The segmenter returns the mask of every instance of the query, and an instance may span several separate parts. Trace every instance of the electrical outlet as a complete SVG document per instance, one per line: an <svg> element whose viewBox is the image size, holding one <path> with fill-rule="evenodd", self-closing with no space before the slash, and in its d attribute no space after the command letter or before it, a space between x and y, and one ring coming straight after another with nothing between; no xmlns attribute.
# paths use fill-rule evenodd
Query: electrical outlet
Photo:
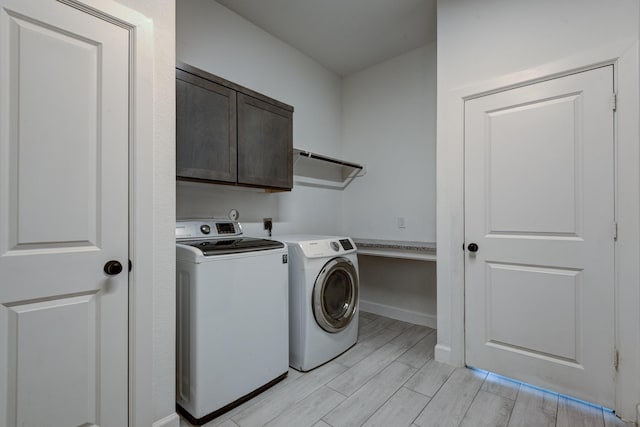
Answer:
<svg viewBox="0 0 640 427"><path fill-rule="evenodd" d="M263 218L263 220L264 230L268 230L271 231L272 229L273 224L272 223L272 218Z"/></svg>
<svg viewBox="0 0 640 427"><path fill-rule="evenodd" d="M404 217L398 217L397 220L397 224L398 228L403 229L401 228L406 228L406 224L405 219Z"/></svg>

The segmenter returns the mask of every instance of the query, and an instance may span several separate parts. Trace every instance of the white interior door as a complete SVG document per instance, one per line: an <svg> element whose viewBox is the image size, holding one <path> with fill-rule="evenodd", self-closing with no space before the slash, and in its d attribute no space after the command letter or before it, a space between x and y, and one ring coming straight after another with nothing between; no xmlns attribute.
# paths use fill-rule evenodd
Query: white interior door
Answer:
<svg viewBox="0 0 640 427"><path fill-rule="evenodd" d="M474 99L465 103L465 332L467 364L610 407L614 405L614 189L613 66L609 66Z"/></svg>
<svg viewBox="0 0 640 427"><path fill-rule="evenodd" d="M0 0L0 426L78 426L93 425L122 427L128 424L128 375L127 371L128 305L128 127L129 31L57 1ZM120 274L107 275L103 268L110 259L118 262L125 268Z"/></svg>

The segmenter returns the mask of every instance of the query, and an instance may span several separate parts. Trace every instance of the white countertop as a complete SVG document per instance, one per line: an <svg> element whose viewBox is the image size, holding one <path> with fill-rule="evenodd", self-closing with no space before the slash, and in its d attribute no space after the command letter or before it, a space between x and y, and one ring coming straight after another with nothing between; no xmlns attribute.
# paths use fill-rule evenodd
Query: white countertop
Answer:
<svg viewBox="0 0 640 427"><path fill-rule="evenodd" d="M363 255L408 259L427 261L436 261L436 243L432 242L408 241L385 240L377 239L373 239L353 238L358 250L358 254Z"/></svg>

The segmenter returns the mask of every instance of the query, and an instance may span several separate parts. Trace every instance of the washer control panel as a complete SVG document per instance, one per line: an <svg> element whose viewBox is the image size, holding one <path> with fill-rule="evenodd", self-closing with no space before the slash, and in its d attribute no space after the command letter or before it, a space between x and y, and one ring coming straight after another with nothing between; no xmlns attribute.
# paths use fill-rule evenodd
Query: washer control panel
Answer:
<svg viewBox="0 0 640 427"><path fill-rule="evenodd" d="M175 236L177 241L184 240L188 240L207 239L224 237L241 236L242 232L240 224L236 221L208 219L197 219L193 220L180 220L176 222Z"/></svg>

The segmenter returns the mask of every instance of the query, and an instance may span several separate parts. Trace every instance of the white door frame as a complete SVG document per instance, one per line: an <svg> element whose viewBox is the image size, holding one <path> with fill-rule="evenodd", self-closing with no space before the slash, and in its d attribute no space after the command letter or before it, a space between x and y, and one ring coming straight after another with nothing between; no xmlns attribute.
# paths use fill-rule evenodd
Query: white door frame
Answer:
<svg viewBox="0 0 640 427"><path fill-rule="evenodd" d="M636 407L640 402L640 159L640 128L638 124L640 96L639 43L634 39L574 55L558 61L439 94L439 112L449 119L437 132L437 240L438 244L437 283L437 304L438 342L435 352L436 360L459 366L465 365L464 306L464 253L461 248L464 241L464 102L469 99L610 64L614 65L616 91L619 95L614 127L616 150L616 215L620 233L616 245L616 280L615 284L616 314L616 346L619 351L620 363L616 383L616 412L623 418L636 421Z"/></svg>
<svg viewBox="0 0 640 427"><path fill-rule="evenodd" d="M134 266L129 276L129 426L150 426L154 423L152 377L153 355L153 288L154 266L153 253L147 245L154 240L153 219L153 84L154 68L153 21L136 11L110 0L56 0L124 28L130 32L130 91L129 104L130 108L129 147L129 254Z"/></svg>

